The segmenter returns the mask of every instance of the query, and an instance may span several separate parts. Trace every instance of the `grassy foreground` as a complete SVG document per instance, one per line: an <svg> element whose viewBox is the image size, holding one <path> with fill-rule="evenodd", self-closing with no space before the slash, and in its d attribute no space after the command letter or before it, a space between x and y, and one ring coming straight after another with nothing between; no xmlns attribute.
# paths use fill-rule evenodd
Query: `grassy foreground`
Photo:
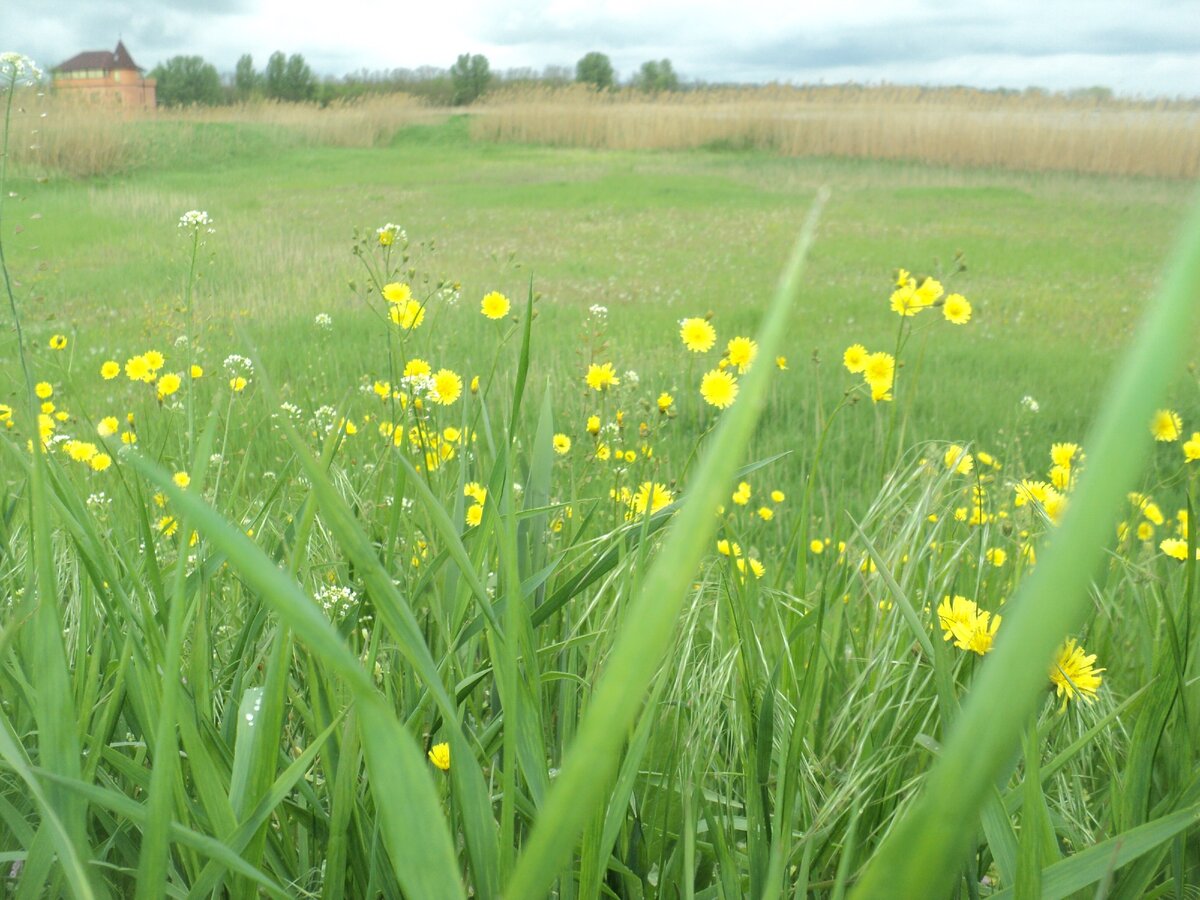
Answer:
<svg viewBox="0 0 1200 900"><path fill-rule="evenodd" d="M454 122L401 132L387 149L263 147L97 182L13 183L0 226L31 373L26 385L13 331L1 338L0 586L0 861L17 896L465 896L661 897L831 896L888 882L870 865L941 755L959 715L978 718L967 689L1016 621L1054 598L1012 599L1030 572L1051 571L1093 464L1086 432L1187 205L1176 183L962 172L894 164L780 160L747 154L631 154L472 144ZM1184 446L1200 418L1192 376L1178 368L1167 423L1131 498L1102 519L1108 550L1069 634L1080 652L1022 661L1042 692L1035 717L998 715L991 727L1017 735L986 790L951 823L960 843L920 896L1185 896L1199 884L1195 584L1191 531L1192 475ZM833 188L808 259L760 323L802 221L823 183ZM938 305L906 318L888 309L900 266L945 282ZM698 353L680 343L680 319L710 315L718 339ZM842 364L854 343L894 363L871 383ZM700 397L705 373L729 374L739 393L725 409ZM729 339L758 336L758 359L744 366ZM970 299L970 322L947 322L951 292ZM1129 426L1129 444L1150 444L1149 409Z"/></svg>

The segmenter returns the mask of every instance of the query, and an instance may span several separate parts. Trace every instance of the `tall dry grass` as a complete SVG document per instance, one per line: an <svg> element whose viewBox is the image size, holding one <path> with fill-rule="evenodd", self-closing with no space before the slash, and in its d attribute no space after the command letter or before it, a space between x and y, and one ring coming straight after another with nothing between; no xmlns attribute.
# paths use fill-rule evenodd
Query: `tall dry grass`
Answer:
<svg viewBox="0 0 1200 900"><path fill-rule="evenodd" d="M229 132L205 127L214 124L260 125L273 130L275 139L285 144L367 147L385 144L400 127L443 119L448 113L428 106L408 95L393 94L335 103L325 106L264 101L230 106L143 110L121 110L79 102L30 90L21 96L13 121L12 161L19 171L34 175L84 177L122 172L150 164L167 154L201 158L226 156L232 151ZM171 133L157 126L168 123L180 126Z"/></svg>
<svg viewBox="0 0 1200 900"><path fill-rule="evenodd" d="M780 86L699 91L651 96L631 91L599 93L580 86L494 93L471 121L471 133L477 139L620 149L680 149L719 146L768 150L789 156L820 156L911 160L947 165L1185 178L1200 177L1200 103L1181 101L1140 101L1031 92L1005 94L973 90L850 86L796 88Z"/></svg>

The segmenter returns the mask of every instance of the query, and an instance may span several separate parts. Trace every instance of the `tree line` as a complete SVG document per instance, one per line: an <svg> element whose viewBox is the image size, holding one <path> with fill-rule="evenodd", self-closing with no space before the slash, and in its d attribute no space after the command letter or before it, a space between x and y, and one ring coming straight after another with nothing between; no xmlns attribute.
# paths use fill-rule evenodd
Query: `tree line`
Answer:
<svg viewBox="0 0 1200 900"><path fill-rule="evenodd" d="M573 68L551 65L540 71L530 68L511 69L498 73L493 71L485 55L462 53L448 69L428 66L415 69L363 70L337 78L318 78L301 54L274 52L262 70L257 69L250 53L239 57L232 76L222 77L214 65L197 56L178 55L156 66L148 75L156 80L159 106L220 105L265 99L292 102L316 102L322 104L374 94L402 92L417 96L435 105L468 105L494 87L533 84L559 86L574 82L588 84L598 90L612 90L622 85L608 55L595 51L585 54ZM653 93L681 90L682 84L669 59L647 61L626 81L627 86Z"/></svg>

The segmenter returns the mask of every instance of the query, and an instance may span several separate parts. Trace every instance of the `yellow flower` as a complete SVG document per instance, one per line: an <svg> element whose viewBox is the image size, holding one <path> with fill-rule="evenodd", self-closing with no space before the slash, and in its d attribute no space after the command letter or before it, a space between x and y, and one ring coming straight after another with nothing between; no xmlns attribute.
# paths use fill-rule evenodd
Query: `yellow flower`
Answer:
<svg viewBox="0 0 1200 900"><path fill-rule="evenodd" d="M97 426L97 432L100 437L108 437L116 433L119 429L119 423L116 417L110 416L102 419Z"/></svg>
<svg viewBox="0 0 1200 900"><path fill-rule="evenodd" d="M774 512L770 507L762 506L757 511L757 515L764 521L771 521L774 516Z"/></svg>
<svg viewBox="0 0 1200 900"><path fill-rule="evenodd" d="M593 415L588 417L586 425L586 430L594 436L599 434L601 426L599 416Z"/></svg>
<svg viewBox="0 0 1200 900"><path fill-rule="evenodd" d="M881 351L870 354L866 357L862 371L865 382L871 387L874 400L883 399L887 391L891 389L894 382L895 360L891 354Z"/></svg>
<svg viewBox="0 0 1200 900"><path fill-rule="evenodd" d="M1183 444L1183 450L1185 458L1185 462L1189 463L1200 458L1200 432L1193 432L1191 438Z"/></svg>
<svg viewBox="0 0 1200 900"><path fill-rule="evenodd" d="M952 598L946 595L938 608L939 623L943 631L943 637L946 642L953 638L956 626L968 626L977 613L977 607L975 603L964 596L956 595Z"/></svg>
<svg viewBox="0 0 1200 900"><path fill-rule="evenodd" d="M748 482L740 482L736 490L733 494L731 499L735 504L743 506L747 505L752 495L752 489Z"/></svg>
<svg viewBox="0 0 1200 900"><path fill-rule="evenodd" d="M739 389L736 379L726 371L712 370L703 376L700 388L701 397L709 404L719 409L725 409L732 405L736 399Z"/></svg>
<svg viewBox="0 0 1200 900"><path fill-rule="evenodd" d="M927 277L916 290L917 302L923 307L928 307L935 303L942 295L944 291L942 284L933 278Z"/></svg>
<svg viewBox="0 0 1200 900"><path fill-rule="evenodd" d="M477 482L469 482L464 485L464 496L473 499L476 503L481 505L485 502L487 494L487 490Z"/></svg>
<svg viewBox="0 0 1200 900"><path fill-rule="evenodd" d="M556 453L560 455L565 455L571 450L571 441L570 437L564 434L559 433L554 435L553 440L553 448Z"/></svg>
<svg viewBox="0 0 1200 900"><path fill-rule="evenodd" d="M412 299L402 302L392 304L389 311L389 316L392 322L407 331L414 330L422 324L425 314L425 308L419 301Z"/></svg>
<svg viewBox="0 0 1200 900"><path fill-rule="evenodd" d="M1000 567L1004 565L1007 559L1006 551L1001 548L989 548L986 552L986 558L989 563L996 567Z"/></svg>
<svg viewBox="0 0 1200 900"><path fill-rule="evenodd" d="M1079 697L1089 701L1093 700L1102 680L1100 675L1105 669L1097 669L1094 665L1096 658L1095 654L1087 655L1072 637L1060 649L1057 657L1049 672L1050 679L1055 687L1057 696L1063 700L1063 709L1069 700Z"/></svg>
<svg viewBox="0 0 1200 900"><path fill-rule="evenodd" d="M1161 551L1166 555L1175 559L1182 561L1187 560L1187 541L1174 538L1167 538L1160 542L1159 546ZM1200 560L1200 548L1196 553L1196 558Z"/></svg>
<svg viewBox="0 0 1200 900"><path fill-rule="evenodd" d="M686 349L692 352L698 353L707 352L714 345L716 338L716 332L711 323L706 319L693 317L682 320L679 335Z"/></svg>
<svg viewBox="0 0 1200 900"><path fill-rule="evenodd" d="M1176 412L1169 410L1158 410L1155 414L1150 427L1151 432L1157 442L1173 442L1179 439L1181 434L1182 424L1180 416Z"/></svg>
<svg viewBox="0 0 1200 900"><path fill-rule="evenodd" d="M204 371L202 367L192 363L189 374L192 379L198 379L204 376Z"/></svg>
<svg viewBox="0 0 1200 900"><path fill-rule="evenodd" d="M98 453L89 460L89 464L93 470L99 472L107 470L111 466L112 460L108 454L102 453Z"/></svg>
<svg viewBox="0 0 1200 900"><path fill-rule="evenodd" d="M1054 443L1051 448L1051 459L1054 465L1069 469L1076 460L1076 455L1079 451L1079 446L1074 443L1064 442L1062 443Z"/></svg>
<svg viewBox="0 0 1200 900"><path fill-rule="evenodd" d="M405 283L394 282L385 285L382 291L382 295L389 303L396 304L407 304L412 298L412 294L410 286Z"/></svg>
<svg viewBox="0 0 1200 900"><path fill-rule="evenodd" d="M865 369L868 356L868 352L864 346L860 344L853 344L844 351L843 358L843 363L846 369L852 374L857 374L861 372Z"/></svg>
<svg viewBox="0 0 1200 900"><path fill-rule="evenodd" d="M137 443L137 436L135 432L131 431L126 431L121 434L121 442L127 445L132 445Z"/></svg>
<svg viewBox="0 0 1200 900"><path fill-rule="evenodd" d="M944 463L946 468L955 470L960 474L966 475L971 473L973 469L973 458L965 449L958 445L951 445L944 455Z"/></svg>
<svg viewBox="0 0 1200 900"><path fill-rule="evenodd" d="M642 515L648 511L652 514L669 505L672 501L672 494L663 484L647 481L641 484L632 499L632 508L635 514Z"/></svg>
<svg viewBox="0 0 1200 900"><path fill-rule="evenodd" d="M434 388L434 399L441 405L452 405L462 394L462 379L450 369L441 369L433 376Z"/></svg>
<svg viewBox="0 0 1200 900"><path fill-rule="evenodd" d="M402 373L404 377L416 377L429 376L433 373L430 364L424 360L419 358L413 358L407 362Z"/></svg>
<svg viewBox="0 0 1200 900"><path fill-rule="evenodd" d="M48 345L51 350L60 351L66 348L68 343L68 340L66 336L61 334L53 334L49 340Z"/></svg>
<svg viewBox="0 0 1200 900"><path fill-rule="evenodd" d="M429 760L438 768L443 771L448 771L450 767L450 751L449 744L442 742L434 745L429 751L428 756Z"/></svg>
<svg viewBox="0 0 1200 900"><path fill-rule="evenodd" d="M972 311L970 304L962 295L956 293L948 296L943 307L943 314L946 320L956 325L964 325L971 319Z"/></svg>
<svg viewBox="0 0 1200 900"><path fill-rule="evenodd" d="M618 385L620 381L617 377L612 363L606 363L599 365L593 363L589 365L585 378L586 385L597 391L603 391L611 386Z"/></svg>
<svg viewBox="0 0 1200 900"><path fill-rule="evenodd" d="M236 393L244 391L248 384L247 379L241 376L236 376L231 378L229 384L230 388Z"/></svg>
<svg viewBox="0 0 1200 900"><path fill-rule="evenodd" d="M809 549L813 554L818 555L822 554L825 549L825 545L823 541L819 539L812 539L809 545Z"/></svg>
<svg viewBox="0 0 1200 900"><path fill-rule="evenodd" d="M659 395L657 401L657 405L660 413L667 414L674 404L674 399L671 394L664 392ZM1200 434L1198 434L1196 438L1200 438Z"/></svg>
<svg viewBox="0 0 1200 900"><path fill-rule="evenodd" d="M507 315L510 309L510 303L507 297L499 292L494 291L485 295L481 302L481 313L486 317L493 320L497 320L502 318Z"/></svg>
<svg viewBox="0 0 1200 900"><path fill-rule="evenodd" d="M133 381L140 381L145 383L149 383L155 381L155 374L156 370L152 368L144 355L140 355L128 359L125 365L125 373L128 378Z"/></svg>
<svg viewBox="0 0 1200 900"><path fill-rule="evenodd" d="M466 524L470 527L474 527L479 525L482 519L483 507L481 503L475 503L466 510L465 518Z"/></svg>
<svg viewBox="0 0 1200 900"><path fill-rule="evenodd" d="M173 482L181 489L186 489L190 484L190 477L187 472L181 471L174 474L172 478Z"/></svg>
<svg viewBox="0 0 1200 900"><path fill-rule="evenodd" d="M159 532L165 536L169 537L174 535L178 528L178 523L174 516L163 516L158 521L156 525Z"/></svg>
<svg viewBox="0 0 1200 900"><path fill-rule="evenodd" d="M100 371L101 376L106 380L111 380L119 375L121 369L119 364L111 359L102 364Z"/></svg>
<svg viewBox="0 0 1200 900"><path fill-rule="evenodd" d="M38 398L44 400L49 399L53 394L53 386L47 382L39 382L35 387L35 393Z"/></svg>
<svg viewBox="0 0 1200 900"><path fill-rule="evenodd" d="M773 490L770 495L772 502L776 503L776 504L784 502L785 498L784 492L777 490Z"/></svg>
<svg viewBox="0 0 1200 900"><path fill-rule="evenodd" d="M161 353L155 350L151 350L146 352L143 357L148 367L156 373L165 363L165 359Z"/></svg>
<svg viewBox="0 0 1200 900"><path fill-rule="evenodd" d="M782 371L786 371L788 367L787 364L787 360L786 356L781 355L776 357L776 365L778 369Z"/></svg>
<svg viewBox="0 0 1200 900"><path fill-rule="evenodd" d="M911 273L907 270L903 268L899 268L897 271L895 286L900 287L907 285L911 279Z"/></svg>
<svg viewBox="0 0 1200 900"><path fill-rule="evenodd" d="M903 317L911 317L923 311L926 306L921 300L916 290L911 283L907 283L894 290L890 297L890 308L899 315Z"/></svg>
<svg viewBox="0 0 1200 900"><path fill-rule="evenodd" d="M746 337L735 337L727 343L727 357L731 365L737 366L739 374L745 373L756 357L758 350L758 344L753 340Z"/></svg>
<svg viewBox="0 0 1200 900"><path fill-rule="evenodd" d="M160 399L164 397L169 396L177 392L181 384L181 379L179 375L175 373L166 373L158 380L157 387L157 394Z"/></svg>

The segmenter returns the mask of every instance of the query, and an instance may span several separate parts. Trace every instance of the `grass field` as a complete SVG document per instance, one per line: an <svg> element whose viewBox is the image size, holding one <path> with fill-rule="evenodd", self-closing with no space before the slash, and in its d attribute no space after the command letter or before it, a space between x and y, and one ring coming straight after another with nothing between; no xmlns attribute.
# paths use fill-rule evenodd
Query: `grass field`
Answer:
<svg viewBox="0 0 1200 900"><path fill-rule="evenodd" d="M403 128L381 147L312 146L278 125L131 123L156 132L160 156L121 176L77 180L10 175L0 231L32 377L50 386L46 454L35 454L15 327L0 332L0 410L11 424L0 448L0 858L15 896L465 896L657 897L894 896L1191 896L1199 887L1195 566L1166 557L1163 538L1196 544L1186 520L1195 482L1180 446L1200 422L1195 367L1172 366L1166 397L1139 390L1124 444L1149 444L1148 412L1165 405L1182 415L1182 434L1156 444L1122 509L1093 506L1078 471L1118 486L1103 437L1084 443L1191 204L1183 181L943 168L889 161L784 158L750 151L607 151L474 142L462 117ZM901 267L971 301L971 321L952 325L936 308L906 319L888 309ZM732 337L754 335L763 346L728 410L706 404L697 388ZM918 793L937 758L961 774L963 809L914 839ZM981 719L969 685L989 668L1011 672L1013 707L999 707L973 758L951 723ZM772 298L802 223L823 187L830 191L793 304ZM853 344L897 355L893 401L876 403L842 355ZM427 319L410 330L389 321L384 284L409 283ZM1077 658L1046 677L1047 659L1068 631L1104 671L1102 682ZM438 395L400 376L415 356L459 377ZM702 355L680 345L680 319L709 316L719 339ZM146 384L99 372L153 350L166 357ZM1071 564L1058 561L1089 526L1072 593L1037 595ZM1023 479L1055 485L1050 497L1102 514L1073 520ZM480 299L499 290L512 304L497 320L480 314ZM584 374L608 362L621 383L592 391ZM214 227L176 227L185 210L207 210ZM410 242L380 243L376 229L394 221ZM1196 347L1194 321L1163 343ZM166 392L158 371L183 374Z"/></svg>

